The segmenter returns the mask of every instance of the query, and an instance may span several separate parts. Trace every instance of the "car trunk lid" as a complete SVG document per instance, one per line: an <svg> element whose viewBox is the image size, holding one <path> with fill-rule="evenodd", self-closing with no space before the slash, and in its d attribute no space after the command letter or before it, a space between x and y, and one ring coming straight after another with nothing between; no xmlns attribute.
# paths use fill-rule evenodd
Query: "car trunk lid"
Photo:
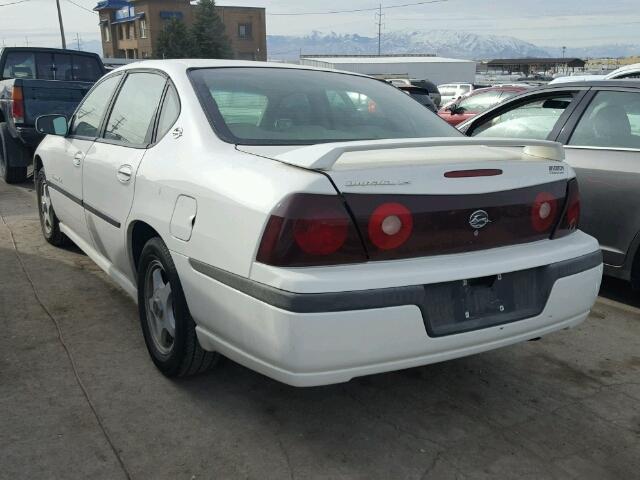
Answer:
<svg viewBox="0 0 640 480"><path fill-rule="evenodd" d="M382 260L471 251L547 239L551 237L564 208L569 170L561 161L565 152L559 144L540 141L486 140L449 138L442 139L376 141L317 145L305 147L237 147L242 150L296 166L322 172L330 178L336 189L342 196L357 227L369 259Z"/></svg>

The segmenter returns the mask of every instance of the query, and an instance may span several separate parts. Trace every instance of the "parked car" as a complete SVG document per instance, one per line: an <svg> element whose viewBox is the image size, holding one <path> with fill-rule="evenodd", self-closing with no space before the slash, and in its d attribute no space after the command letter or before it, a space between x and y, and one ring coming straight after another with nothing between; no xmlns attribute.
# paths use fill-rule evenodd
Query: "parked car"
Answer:
<svg viewBox="0 0 640 480"><path fill-rule="evenodd" d="M210 368L219 353L282 382L300 386L340 383L358 376L437 362L524 341L581 323L595 301L601 276L601 254L596 240L578 230L579 198L572 168L561 162L562 146L542 141L467 139L396 88L367 76L277 64L215 60L146 61L117 69L98 82L68 121L62 114L38 118L38 131L49 134L37 149L35 182L43 235L54 246L71 239L138 302L142 331L152 360L168 376L188 375ZM361 111L351 98L371 106Z"/></svg>
<svg viewBox="0 0 640 480"><path fill-rule="evenodd" d="M436 114L438 110L436 106L432 100L427 89L419 87L411 86L399 86L398 88L408 94L412 98Z"/></svg>
<svg viewBox="0 0 640 480"><path fill-rule="evenodd" d="M34 130L34 122L37 117L44 114L55 114L70 115L95 81L103 75L105 71L99 56L93 53L47 48L8 48L0 49L0 176L8 183L22 182L26 179L27 169L36 148L43 136Z"/></svg>
<svg viewBox="0 0 640 480"><path fill-rule="evenodd" d="M566 160L576 171L580 185L582 200L582 229L599 240L604 256L605 274L631 281L637 289L640 285L640 81L628 80L610 80L556 84L530 91L512 99L459 126L467 135L479 138L501 137L555 140L565 145Z"/></svg>
<svg viewBox="0 0 640 480"><path fill-rule="evenodd" d="M538 73L535 74L527 75L517 78L518 83L519 82L551 82L553 79L553 77L544 74Z"/></svg>
<svg viewBox="0 0 640 480"><path fill-rule="evenodd" d="M467 120L499 103L504 100L527 90L529 88L524 86L516 87L508 86L510 87L494 87L479 89L475 90L461 99L440 109L438 115L448 123L454 126Z"/></svg>
<svg viewBox="0 0 640 480"><path fill-rule="evenodd" d="M451 83L449 84L442 84L437 87L441 95L441 103L437 106L446 106L451 103L476 90L490 87L492 85L486 85L467 83Z"/></svg>
<svg viewBox="0 0 640 480"><path fill-rule="evenodd" d="M469 93L474 89L472 84L468 83L452 83L450 84L442 84L437 87L440 92L441 96L441 106L445 106L459 99L463 96Z"/></svg>
<svg viewBox="0 0 640 480"><path fill-rule="evenodd" d="M553 84L579 81L602 80L627 79L640 79L640 63L635 63L637 64L626 65L615 70L606 75L593 75L571 76L558 77L549 83Z"/></svg>
<svg viewBox="0 0 640 480"><path fill-rule="evenodd" d="M411 82L412 85L417 87L426 89L429 93L429 96L433 103L434 103L438 109L442 103L441 94L438 87L434 83L427 79L412 79Z"/></svg>

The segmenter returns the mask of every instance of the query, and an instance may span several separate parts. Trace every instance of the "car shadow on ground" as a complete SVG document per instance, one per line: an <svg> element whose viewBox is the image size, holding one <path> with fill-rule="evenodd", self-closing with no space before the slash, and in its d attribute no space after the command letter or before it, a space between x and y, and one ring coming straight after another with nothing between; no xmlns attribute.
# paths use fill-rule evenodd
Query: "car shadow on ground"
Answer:
<svg viewBox="0 0 640 480"><path fill-rule="evenodd" d="M629 282L619 279L605 276L603 279L600 291L600 295L607 298L635 307L640 308L640 290L634 290Z"/></svg>

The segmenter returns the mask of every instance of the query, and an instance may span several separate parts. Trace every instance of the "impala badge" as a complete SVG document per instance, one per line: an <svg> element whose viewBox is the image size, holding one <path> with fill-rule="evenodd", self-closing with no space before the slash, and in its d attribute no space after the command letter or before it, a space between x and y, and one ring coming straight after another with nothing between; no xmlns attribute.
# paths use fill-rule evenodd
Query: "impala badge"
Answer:
<svg viewBox="0 0 640 480"><path fill-rule="evenodd" d="M483 210L477 210L471 214L469 220L469 224L473 229L478 230L484 228L487 224L492 223L487 212Z"/></svg>

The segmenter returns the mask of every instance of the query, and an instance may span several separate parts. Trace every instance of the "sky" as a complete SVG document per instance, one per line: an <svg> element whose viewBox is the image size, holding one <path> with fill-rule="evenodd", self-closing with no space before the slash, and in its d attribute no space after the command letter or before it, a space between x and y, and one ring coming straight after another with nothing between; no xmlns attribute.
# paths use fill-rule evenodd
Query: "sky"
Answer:
<svg viewBox="0 0 640 480"><path fill-rule="evenodd" d="M512 36L542 46L556 46L579 47L606 44L640 44L640 10L636 0L443 0L436 3L384 9L384 31L423 31L439 29ZM374 8L378 6L380 0L219 0L218 5L258 6L267 8L267 33L274 35L302 35L317 31L325 33L354 33L373 37L377 32L375 13L371 11L334 14L287 16L276 14L289 13L309 13ZM59 46L60 42L55 0L0 0L0 45ZM99 39L97 15L90 10L96 5L96 0L60 0L68 45L76 46L76 34L81 42ZM384 0L383 7L416 2L420 0ZM6 5L18 1L23 3Z"/></svg>

